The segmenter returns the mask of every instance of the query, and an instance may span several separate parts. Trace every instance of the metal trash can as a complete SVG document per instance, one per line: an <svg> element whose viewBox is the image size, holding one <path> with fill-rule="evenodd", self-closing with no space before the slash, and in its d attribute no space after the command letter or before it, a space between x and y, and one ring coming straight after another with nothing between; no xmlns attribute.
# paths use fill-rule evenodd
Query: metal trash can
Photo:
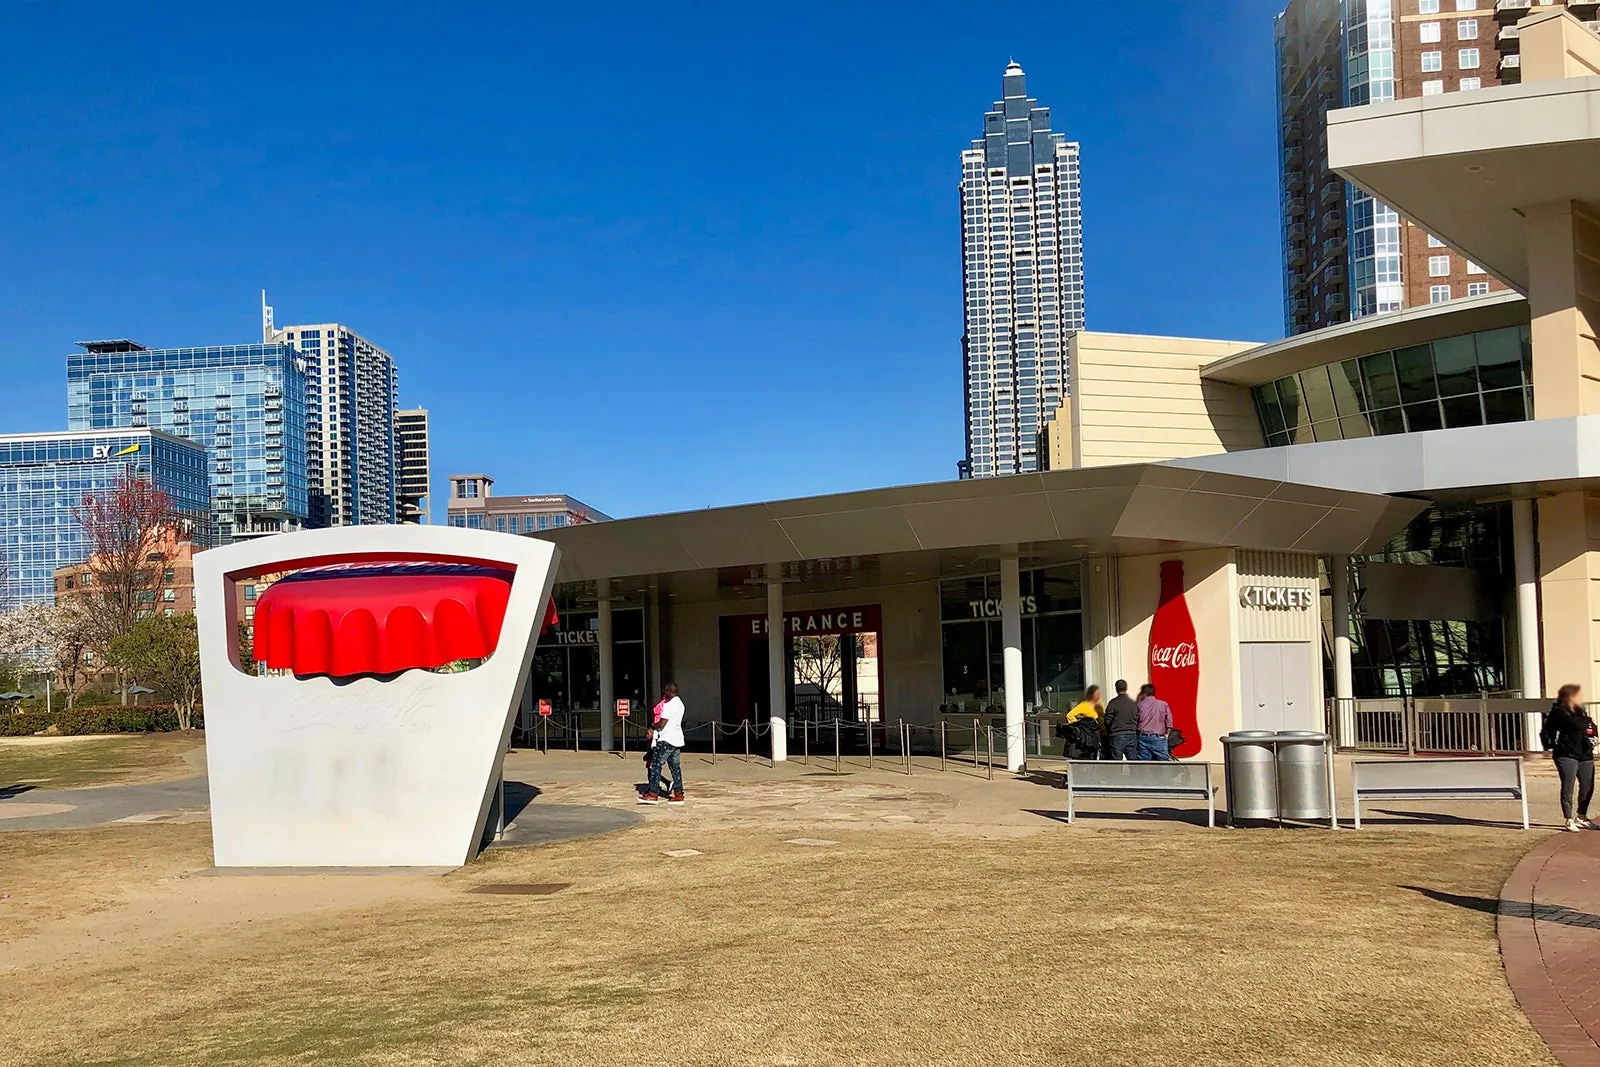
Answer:
<svg viewBox="0 0 1600 1067"><path fill-rule="evenodd" d="M1280 818L1306 821L1331 819L1328 771L1328 734L1315 731L1293 730L1276 733L1278 787Z"/></svg>
<svg viewBox="0 0 1600 1067"><path fill-rule="evenodd" d="M1279 818L1278 783L1278 765L1275 752L1277 735L1273 731L1246 730L1232 732L1220 739L1225 747L1225 777L1229 822L1235 825L1241 820L1273 820Z"/></svg>

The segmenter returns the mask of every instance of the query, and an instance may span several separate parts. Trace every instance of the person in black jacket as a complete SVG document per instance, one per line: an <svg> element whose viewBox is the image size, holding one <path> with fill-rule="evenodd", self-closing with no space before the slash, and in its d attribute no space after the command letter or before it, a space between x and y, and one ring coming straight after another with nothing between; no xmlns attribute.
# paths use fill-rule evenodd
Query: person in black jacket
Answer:
<svg viewBox="0 0 1600 1067"><path fill-rule="evenodd" d="M1115 760L1138 760L1138 710L1135 701L1127 695L1128 684L1124 679L1115 682L1116 695L1107 705L1104 717L1108 744L1109 758Z"/></svg>
<svg viewBox="0 0 1600 1067"><path fill-rule="evenodd" d="M1594 754L1598 730L1581 703L1582 693L1579 685L1567 684L1560 688L1556 701L1545 716L1540 733L1541 744L1553 755L1560 777L1561 805L1567 831L1576 831L1594 826L1587 816L1594 789ZM1575 787L1577 794L1576 813L1572 795Z"/></svg>

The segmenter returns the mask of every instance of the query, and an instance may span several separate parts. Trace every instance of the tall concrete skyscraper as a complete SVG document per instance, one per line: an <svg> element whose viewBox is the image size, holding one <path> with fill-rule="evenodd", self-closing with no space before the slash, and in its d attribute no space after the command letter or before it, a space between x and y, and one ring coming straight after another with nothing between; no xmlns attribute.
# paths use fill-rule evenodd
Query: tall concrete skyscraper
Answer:
<svg viewBox="0 0 1600 1067"><path fill-rule="evenodd" d="M392 355L340 323L326 323L277 327L263 292L263 341L292 344L307 363L307 471L311 527L387 524L398 522L396 502L400 466L396 432L398 378Z"/></svg>
<svg viewBox="0 0 1600 1067"><path fill-rule="evenodd" d="M1023 69L1013 61L1003 71L1003 97L984 117L983 135L962 153L961 188L964 303L963 342L966 457L958 466L962 476L980 477L1040 470L1039 434L1043 419L1055 411L1067 391L1068 338L1085 325L1078 144L1051 130L1050 111L1027 96Z"/></svg>
<svg viewBox="0 0 1600 1067"><path fill-rule="evenodd" d="M1327 166L1326 111L1390 100L1472 91L1519 80L1518 20L1535 7L1530 0L1292 0L1275 21L1286 332L1294 334L1368 315L1500 290L1505 286L1426 231L1331 172ZM1570 3L1587 14L1596 3ZM1564 0L1541 0L1541 6L1560 5Z"/></svg>
<svg viewBox="0 0 1600 1067"><path fill-rule="evenodd" d="M428 410L421 408L397 411L396 435L400 458L400 470L397 486L397 520L402 523L427 524L431 521L430 508L425 502L430 498L430 479L431 475Z"/></svg>

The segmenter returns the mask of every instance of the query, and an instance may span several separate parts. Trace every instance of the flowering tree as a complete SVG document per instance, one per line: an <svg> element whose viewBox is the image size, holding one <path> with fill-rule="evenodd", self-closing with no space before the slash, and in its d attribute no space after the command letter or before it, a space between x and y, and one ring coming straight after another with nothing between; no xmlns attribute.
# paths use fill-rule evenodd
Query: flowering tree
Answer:
<svg viewBox="0 0 1600 1067"><path fill-rule="evenodd" d="M151 482L130 472L120 475L110 490L86 495L73 513L85 536L89 587L80 599L87 610L96 649L109 657L114 640L130 633L143 614L152 613L166 567L172 559L180 525L179 516L170 497ZM125 673L123 703L127 701Z"/></svg>
<svg viewBox="0 0 1600 1067"><path fill-rule="evenodd" d="M158 694L172 700L177 712L179 730L192 729L194 709L200 697L201 673L196 620L194 614L186 614L170 617L152 614L139 618L129 632L118 636L112 643L111 652L114 662L130 671Z"/></svg>

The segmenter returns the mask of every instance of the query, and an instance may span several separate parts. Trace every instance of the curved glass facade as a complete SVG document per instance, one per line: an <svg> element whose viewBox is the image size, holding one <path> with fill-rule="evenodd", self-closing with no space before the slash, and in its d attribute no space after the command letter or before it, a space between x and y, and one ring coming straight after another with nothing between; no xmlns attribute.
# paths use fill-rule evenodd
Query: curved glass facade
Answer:
<svg viewBox="0 0 1600 1067"><path fill-rule="evenodd" d="M1266 445L1274 446L1520 421L1532 418L1531 351L1528 326L1515 326L1446 338L1427 343L1370 354L1306 370L1251 389Z"/></svg>

